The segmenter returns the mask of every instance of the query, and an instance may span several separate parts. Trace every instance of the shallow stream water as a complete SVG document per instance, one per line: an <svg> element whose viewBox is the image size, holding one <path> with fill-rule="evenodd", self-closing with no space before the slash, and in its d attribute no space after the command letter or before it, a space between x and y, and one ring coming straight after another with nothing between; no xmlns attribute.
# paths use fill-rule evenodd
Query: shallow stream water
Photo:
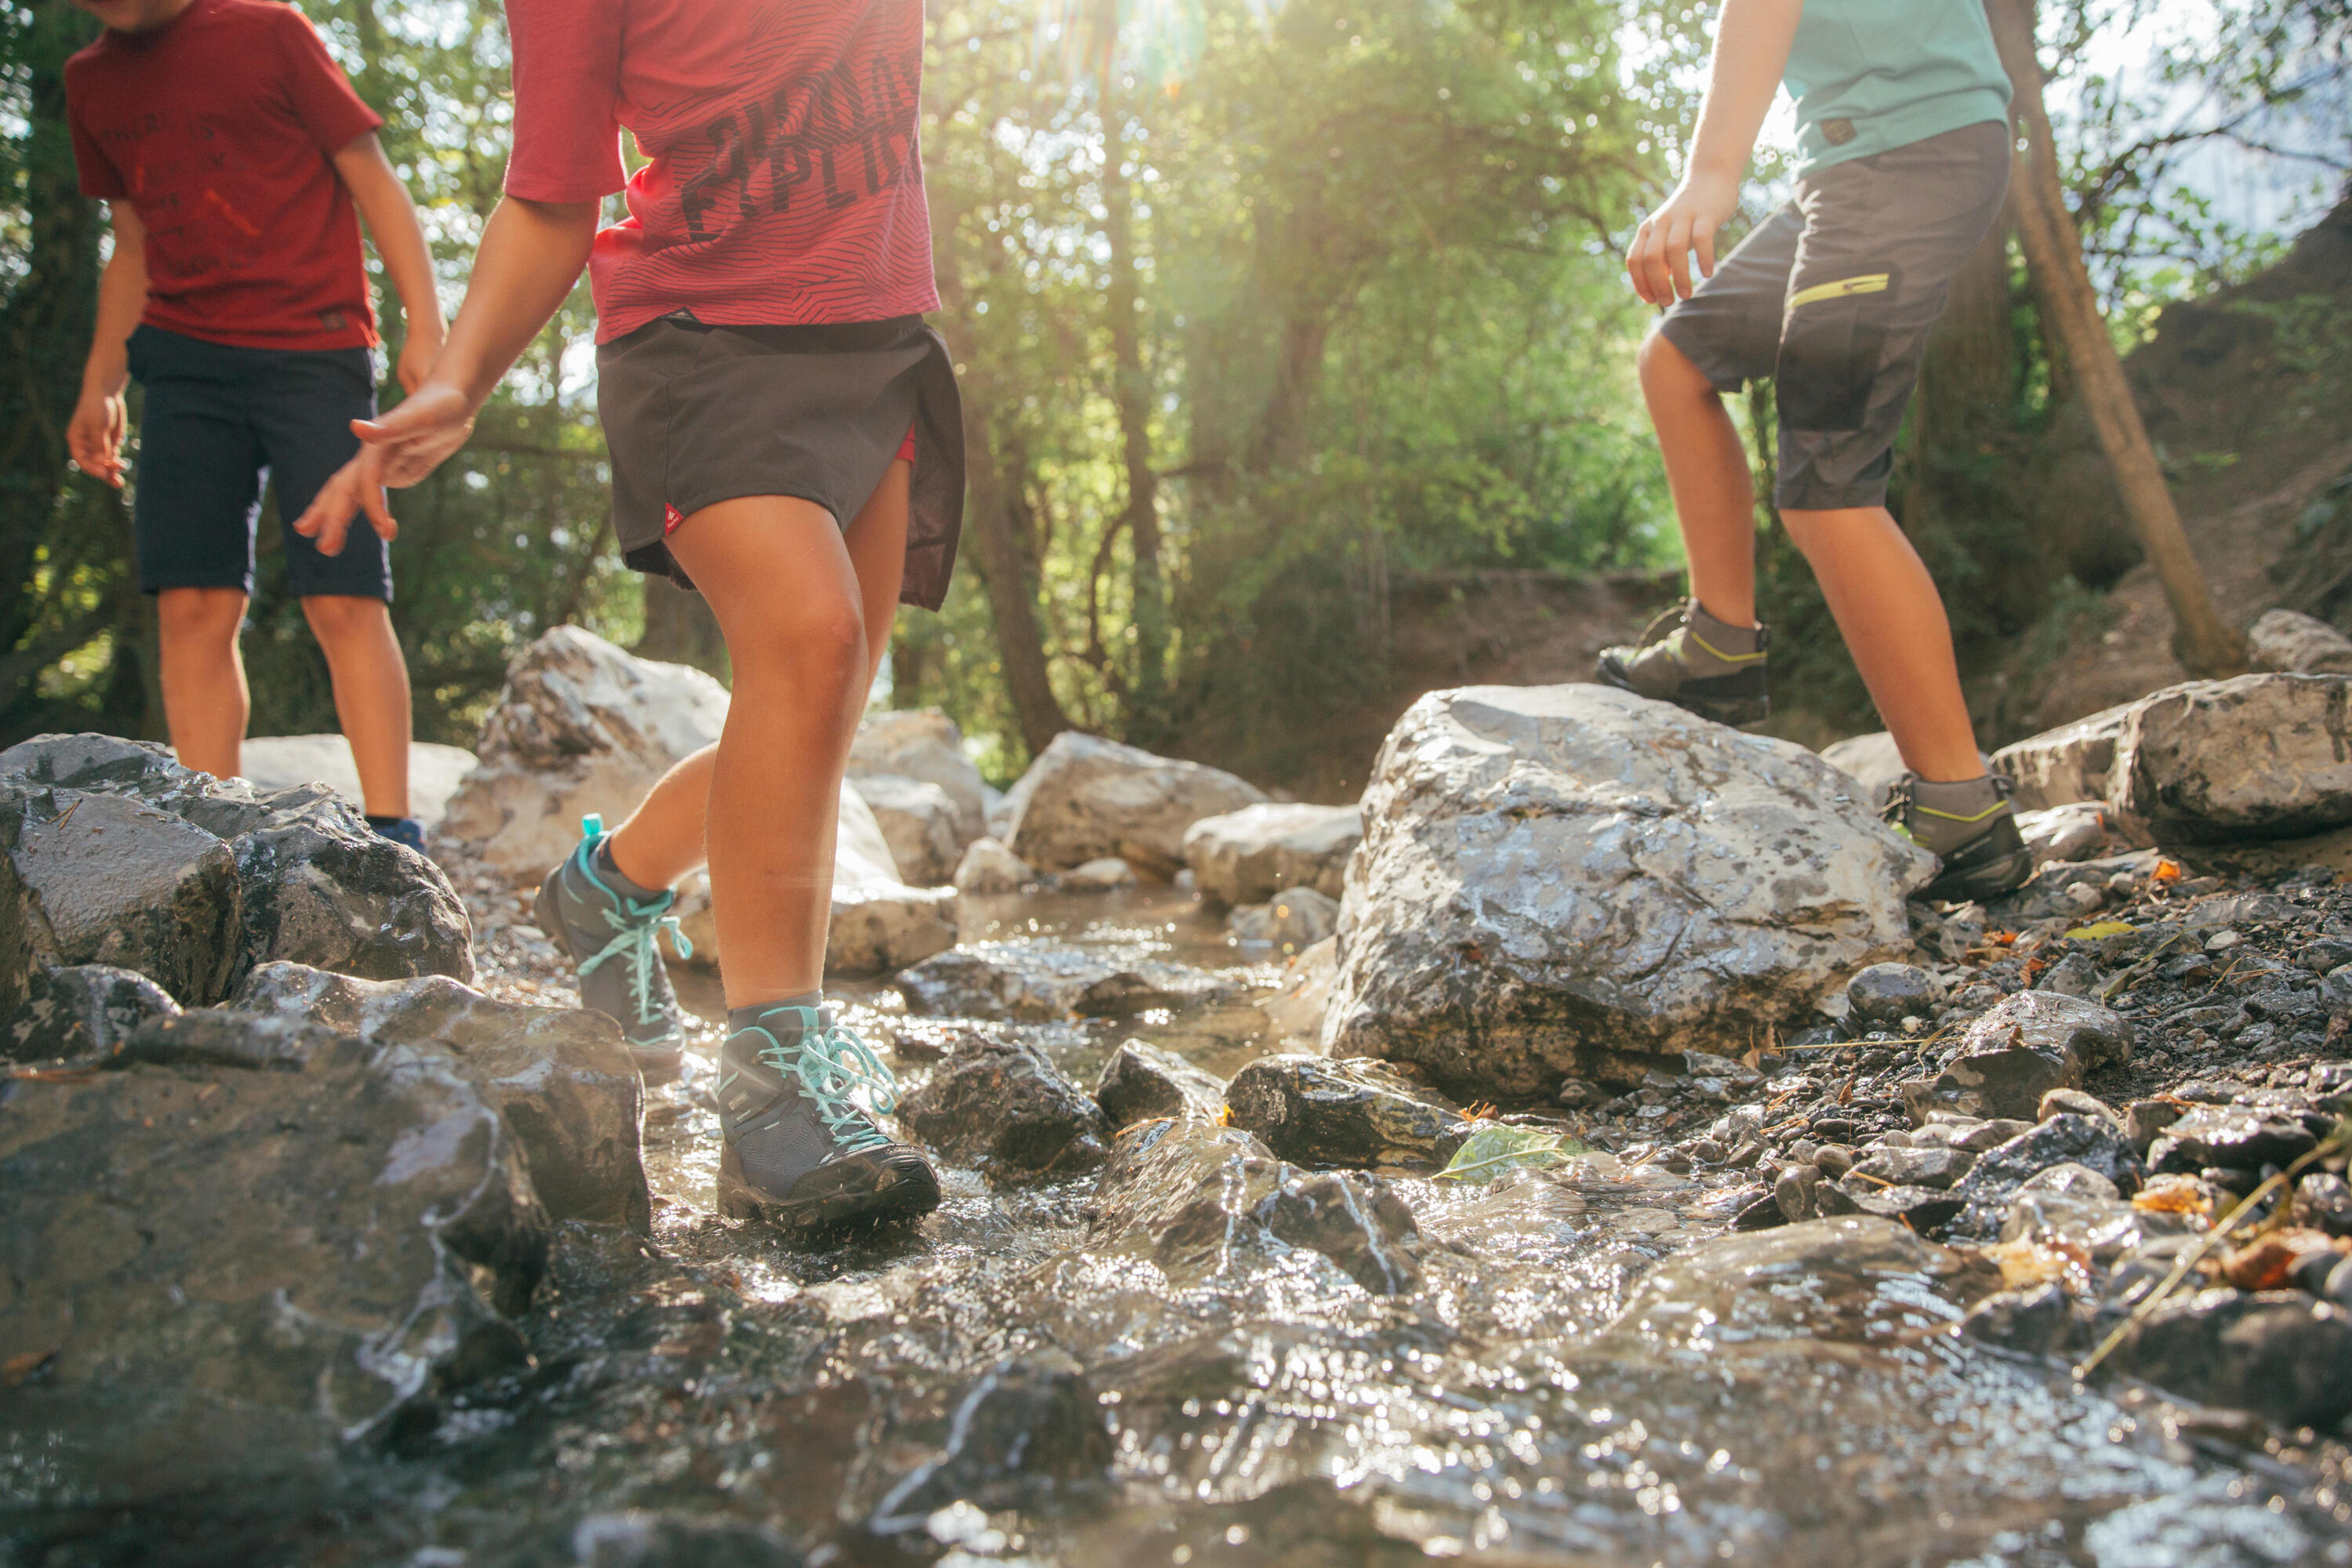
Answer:
<svg viewBox="0 0 2352 1568"><path fill-rule="evenodd" d="M529 1327L536 1367L465 1396L436 1425L321 1474L187 1502L173 1515L56 1517L0 1563L732 1564L772 1562L782 1541L816 1563L1384 1565L1436 1557L1494 1564L1994 1564L2151 1568L2352 1563L2342 1504L2323 1474L2257 1433L2126 1390L2078 1388L2061 1368L2008 1360L1950 1334L1963 1287L1944 1252L1907 1237L1855 1240L1823 1224L1725 1241L1735 1174L1710 1184L1599 1156L1484 1186L1398 1180L1428 1247L1417 1291L1375 1298L1320 1254L1257 1237L1167 1265L1144 1237L1100 1235L1091 1211L1097 1177L1011 1189L950 1167L942 1208L918 1228L815 1253L709 1215L717 1124L697 1090L707 1072L653 1094L646 1155L657 1202L653 1246L616 1231L569 1226ZM1264 988L1278 965L1236 950L1191 900L1166 892L967 901L965 942L1052 940L1221 972ZM1255 1008L1226 1005L984 1029L1029 1038L1085 1087L1122 1039L1148 1038L1223 1077L1268 1048ZM919 1080L940 1026L908 1018L887 986L856 997L864 1019L898 1028L901 1077ZM687 1001L708 1017L719 1005L708 981L688 979Z"/></svg>

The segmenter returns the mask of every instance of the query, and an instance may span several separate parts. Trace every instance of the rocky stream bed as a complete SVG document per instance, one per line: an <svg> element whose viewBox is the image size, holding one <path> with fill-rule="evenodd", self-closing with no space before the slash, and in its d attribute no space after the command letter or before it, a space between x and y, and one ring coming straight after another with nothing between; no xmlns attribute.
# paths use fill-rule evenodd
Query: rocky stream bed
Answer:
<svg viewBox="0 0 2352 1568"><path fill-rule="evenodd" d="M2330 1142L2352 1100L2352 894L2327 867L2128 844L2146 819L2116 807L2021 894L1988 908L1901 903L1918 874L1892 839L1856 850L1893 889L1893 915L1833 908L1838 849L1776 928L1708 887L1701 833L1750 786L1715 773L1705 812L1644 814L1633 763L1600 769L1607 811L1569 810L1526 760L1500 785L1450 774L1450 798L1496 807L1447 840L1507 868L1525 831L1585 835L1568 864L1611 866L1612 820L1653 825L1612 898L1638 903L1645 879L1742 925L1711 983L1653 955L1650 987L1560 983L1575 1014L1634 1009L1616 1034L1535 1028L1508 967L1529 959L1494 883L1475 960L1436 914L1408 921L1382 868L1440 852L1428 800L1391 815L1381 794L1450 767L1442 724L1496 726L1461 701L1402 723L1364 808L1364 835L1280 865L1195 833L1178 885L1116 877L1076 843L1033 889L955 898L951 948L834 989L903 1081L898 1125L940 1161L947 1198L922 1224L814 1251L709 1212L718 1147L706 1029L678 1082L642 1086L607 1021L582 1012L512 878L457 839L385 869L341 807L275 795L230 813L225 789L114 742L0 755L11 973L24 973L0 1127L0 1564L710 1565L814 1563L1769 1564L2256 1565L2352 1563L2352 1195ZM1827 817L1786 826L1776 768L1821 793L1808 753L1672 718L1580 697L1523 710L1698 768L1748 745L1767 829L1831 841ZM109 833L179 845L181 859L124 904L173 917L71 931L43 843L88 812ZM1369 970L1382 942L1454 942L1456 1021L1386 1042L1385 1059L1324 1053L1334 1034L1441 1004ZM2263 1200L2085 1378L2074 1372L2236 1202ZM1498 1127L1560 1140L1520 1167L1440 1173ZM1286 894L1347 865L1337 942L1312 940L1331 912ZM1464 1034L1495 1037L1495 1093L1473 1096ZM719 1016L715 978L677 968L688 1006ZM1146 863L1165 825L1111 842ZM1840 969L1799 998L1796 963Z"/></svg>

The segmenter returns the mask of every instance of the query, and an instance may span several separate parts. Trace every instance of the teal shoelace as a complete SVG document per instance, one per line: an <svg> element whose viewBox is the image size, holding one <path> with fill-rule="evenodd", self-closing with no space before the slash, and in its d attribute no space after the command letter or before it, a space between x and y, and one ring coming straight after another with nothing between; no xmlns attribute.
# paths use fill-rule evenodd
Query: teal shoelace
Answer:
<svg viewBox="0 0 2352 1568"><path fill-rule="evenodd" d="M816 1008L783 1007L772 1012L799 1015L803 1029L795 1044L787 1046L758 1024L738 1034L758 1032L769 1040L759 1051L759 1059L790 1081L797 1080L798 1091L814 1104L819 1119L837 1145L849 1153L889 1148L891 1142L867 1121L853 1097L860 1089L866 1090L872 1110L887 1114L897 1107L897 1086L894 1075L854 1031L836 1023L827 1023Z"/></svg>
<svg viewBox="0 0 2352 1568"><path fill-rule="evenodd" d="M683 932L677 917L666 913L675 901L675 891L667 891L655 900L630 900L607 887L595 875L583 847L579 864L590 879L613 900L614 906L597 911L615 934L597 953L579 963L578 972L583 977L618 955L628 967L632 1000L641 1021L651 1010L651 987L656 966L660 961L654 945L657 932L668 931L682 961L692 957L693 945Z"/></svg>

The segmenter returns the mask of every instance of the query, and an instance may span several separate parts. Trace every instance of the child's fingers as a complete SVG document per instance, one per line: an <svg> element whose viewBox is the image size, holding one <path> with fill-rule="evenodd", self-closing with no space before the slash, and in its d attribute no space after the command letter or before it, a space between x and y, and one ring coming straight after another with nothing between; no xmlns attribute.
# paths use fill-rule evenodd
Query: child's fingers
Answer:
<svg viewBox="0 0 2352 1568"><path fill-rule="evenodd" d="M1711 279L1715 270L1714 235L1712 231L1702 231L1695 236L1695 239L1700 272L1704 277Z"/></svg>
<svg viewBox="0 0 2352 1568"><path fill-rule="evenodd" d="M321 553L331 556L340 554L357 503L352 480L359 461L356 458L331 475L293 526L296 532L313 540Z"/></svg>
<svg viewBox="0 0 2352 1568"><path fill-rule="evenodd" d="M386 447L372 446L363 449L356 464L358 471L355 479L361 506L379 536L388 542L396 537L399 528L389 509L387 492L383 481Z"/></svg>

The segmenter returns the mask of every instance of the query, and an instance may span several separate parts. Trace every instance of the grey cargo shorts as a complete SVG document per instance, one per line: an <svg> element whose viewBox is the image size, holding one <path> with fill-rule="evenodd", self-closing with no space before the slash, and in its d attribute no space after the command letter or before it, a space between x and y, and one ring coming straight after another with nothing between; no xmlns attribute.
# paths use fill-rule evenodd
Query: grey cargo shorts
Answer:
<svg viewBox="0 0 2352 1568"><path fill-rule="evenodd" d="M1884 505L1896 437L1916 380L1929 331L1946 306L1952 279L1988 233L2006 195L2011 145L2006 124L1987 121L1821 170L1798 183L1795 200L1749 234L1692 295L1667 310L1657 329L1724 393L1768 377L1775 382L1779 426L1775 506L1786 510L1828 510Z"/></svg>

